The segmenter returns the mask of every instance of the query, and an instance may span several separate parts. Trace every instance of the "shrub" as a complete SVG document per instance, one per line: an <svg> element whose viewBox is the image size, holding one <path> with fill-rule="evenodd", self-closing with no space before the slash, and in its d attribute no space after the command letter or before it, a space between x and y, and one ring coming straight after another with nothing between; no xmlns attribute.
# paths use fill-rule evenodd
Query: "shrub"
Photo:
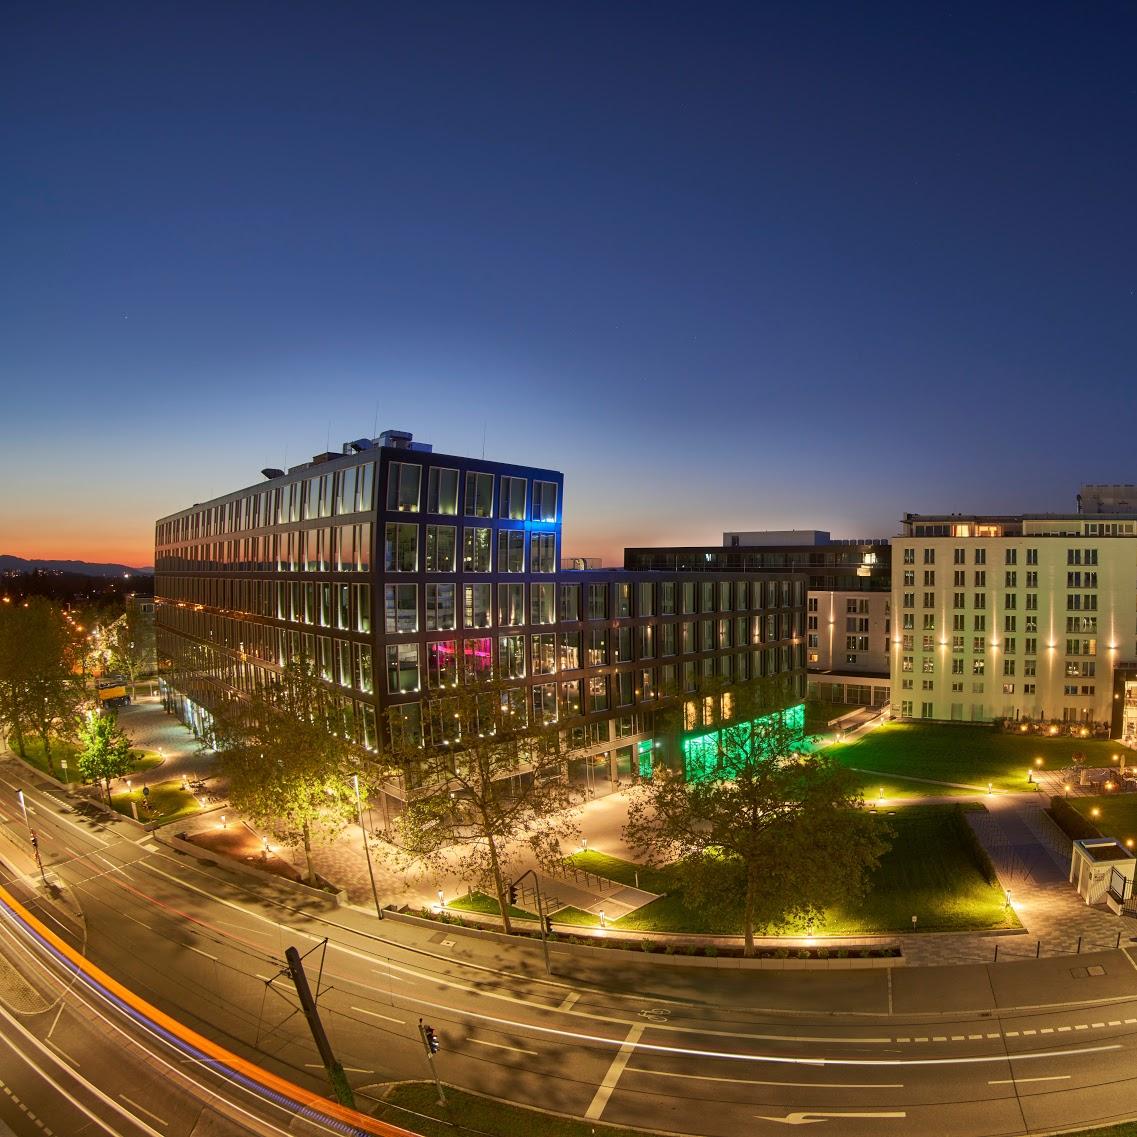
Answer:
<svg viewBox="0 0 1137 1137"><path fill-rule="evenodd" d="M775 950L774 957L780 959L787 959L789 955L789 949L782 947L780 947Z"/></svg>
<svg viewBox="0 0 1137 1137"><path fill-rule="evenodd" d="M817 949L816 956L819 959L828 959L830 955L830 951L828 947L822 946Z"/></svg>
<svg viewBox="0 0 1137 1137"><path fill-rule="evenodd" d="M960 805L956 804L951 811L951 822L952 828L960 844L977 870L987 883L994 886L998 886L998 879L995 868L990 857L967 822L964 812Z"/></svg>
<svg viewBox="0 0 1137 1137"><path fill-rule="evenodd" d="M656 945L653 941L646 939L642 940L640 945L643 952L648 953L652 953L655 949Z"/></svg>
<svg viewBox="0 0 1137 1137"><path fill-rule="evenodd" d="M797 959L808 959L812 958L812 954L810 950L804 948L797 951Z"/></svg>
<svg viewBox="0 0 1137 1137"><path fill-rule="evenodd" d="M664 953L667 955L674 955L676 951L675 946L669 943L664 946Z"/></svg>
<svg viewBox="0 0 1137 1137"><path fill-rule="evenodd" d="M703 952L706 957L713 958L717 957L719 953L717 945L710 944L703 947Z"/></svg>
<svg viewBox="0 0 1137 1137"><path fill-rule="evenodd" d="M1051 817L1071 840L1079 840L1096 838L1102 836L1100 830L1089 821L1064 799L1056 796L1051 798L1048 812Z"/></svg>
<svg viewBox="0 0 1137 1137"><path fill-rule="evenodd" d="M849 954L848 949L842 948L837 949L837 958L842 959L847 959Z"/></svg>
<svg viewBox="0 0 1137 1137"><path fill-rule="evenodd" d="M858 958L870 958L872 953L868 948L863 948L858 951Z"/></svg>

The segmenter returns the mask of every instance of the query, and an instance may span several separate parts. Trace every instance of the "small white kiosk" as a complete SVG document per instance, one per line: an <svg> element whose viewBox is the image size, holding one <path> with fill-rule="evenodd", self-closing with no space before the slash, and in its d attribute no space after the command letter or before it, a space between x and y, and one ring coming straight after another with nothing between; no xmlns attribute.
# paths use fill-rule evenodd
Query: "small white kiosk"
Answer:
<svg viewBox="0 0 1137 1137"><path fill-rule="evenodd" d="M1137 862L1133 853L1116 838L1100 838L1075 840L1073 844L1069 879L1087 904L1095 904L1104 900L1113 911L1119 913L1132 896Z"/></svg>

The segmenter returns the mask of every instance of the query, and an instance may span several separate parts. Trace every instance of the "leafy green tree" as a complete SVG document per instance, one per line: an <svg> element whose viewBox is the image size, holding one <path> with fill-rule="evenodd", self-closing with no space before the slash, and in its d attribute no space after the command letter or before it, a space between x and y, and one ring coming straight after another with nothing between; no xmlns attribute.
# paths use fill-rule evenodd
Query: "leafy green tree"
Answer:
<svg viewBox="0 0 1137 1137"><path fill-rule="evenodd" d="M672 717L668 749L686 754L683 769L657 768L633 798L624 832L628 843L651 863L676 862L691 900L707 910L736 909L741 898L746 955L753 955L755 930L818 919L827 907L864 896L870 874L887 848L888 828L865 810L855 775L822 754L808 754L798 718L781 710L792 702L790 689L764 680L702 690L681 700Z"/></svg>
<svg viewBox="0 0 1137 1137"><path fill-rule="evenodd" d="M28 609L21 603L12 603L8 601L0 604L0 726L5 740L10 740L18 754L26 757L25 728L28 714L26 677L29 646L26 630Z"/></svg>
<svg viewBox="0 0 1137 1137"><path fill-rule="evenodd" d="M452 869L496 895L507 934L512 931L506 883L520 854L525 851L544 867L561 859L561 843L579 837L574 808L579 801L565 778L565 760L556 723L530 719L525 690L496 679L484 679L431 694L424 703L425 724L409 727L397 707L390 714L393 755L403 774L407 795L406 807L397 821L398 838L407 858L439 870Z"/></svg>
<svg viewBox="0 0 1137 1137"><path fill-rule="evenodd" d="M108 629L105 639L105 648L110 669L125 674L130 685L131 699L135 697L138 678L154 671L156 667L155 631L152 619L148 619L136 605L128 604L126 610Z"/></svg>
<svg viewBox="0 0 1137 1137"><path fill-rule="evenodd" d="M51 771L55 770L52 742L54 738L74 739L78 726L78 716L85 699L82 683L76 674L76 647L73 636L59 608L46 599L34 597L21 604L0 606L0 725L16 746L17 752L26 757L26 739L29 734L39 737Z"/></svg>
<svg viewBox="0 0 1137 1137"><path fill-rule="evenodd" d="M316 677L310 660L298 657L288 664L275 683L218 709L214 721L220 774L227 780L229 799L234 808L275 833L283 843L304 848L307 883L315 883L316 873L312 858L313 842L331 839L356 817L355 775L360 777L362 795L374 776L374 758L352 740L334 697Z"/></svg>
<svg viewBox="0 0 1137 1137"><path fill-rule="evenodd" d="M110 783L113 779L125 776L131 768L131 740L117 723L117 717L113 712L105 711L101 713L91 712L79 733L80 749L77 760L80 774L85 781L92 782L104 789L108 805L111 799Z"/></svg>
<svg viewBox="0 0 1137 1137"><path fill-rule="evenodd" d="M24 715L28 730L39 738L50 770L55 774L55 761L52 745L53 737L71 741L77 736L83 708L87 698L82 681L76 674L76 649L72 635L59 609L48 601L33 601L25 611L25 633L27 637L24 661L25 672Z"/></svg>

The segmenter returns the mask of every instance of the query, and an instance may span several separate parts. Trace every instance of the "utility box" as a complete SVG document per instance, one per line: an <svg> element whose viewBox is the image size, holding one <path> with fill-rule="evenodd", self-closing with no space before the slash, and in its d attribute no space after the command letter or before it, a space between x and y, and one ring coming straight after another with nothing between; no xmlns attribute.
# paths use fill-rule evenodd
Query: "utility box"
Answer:
<svg viewBox="0 0 1137 1137"><path fill-rule="evenodd" d="M1131 898L1137 862L1132 852L1117 839L1104 837L1073 841L1069 879L1087 904L1095 904L1104 900L1117 913Z"/></svg>

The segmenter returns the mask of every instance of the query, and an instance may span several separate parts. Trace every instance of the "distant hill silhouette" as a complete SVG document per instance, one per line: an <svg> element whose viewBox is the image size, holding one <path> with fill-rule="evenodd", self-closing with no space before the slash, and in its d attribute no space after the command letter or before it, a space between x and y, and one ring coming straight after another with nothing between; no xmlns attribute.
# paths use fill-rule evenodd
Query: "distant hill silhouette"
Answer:
<svg viewBox="0 0 1137 1137"><path fill-rule="evenodd" d="M111 577L126 574L153 574L153 568L141 568L117 564L88 562L80 560L31 560L11 555L0 555L0 573L20 573L41 570L52 572L60 572L97 577Z"/></svg>

